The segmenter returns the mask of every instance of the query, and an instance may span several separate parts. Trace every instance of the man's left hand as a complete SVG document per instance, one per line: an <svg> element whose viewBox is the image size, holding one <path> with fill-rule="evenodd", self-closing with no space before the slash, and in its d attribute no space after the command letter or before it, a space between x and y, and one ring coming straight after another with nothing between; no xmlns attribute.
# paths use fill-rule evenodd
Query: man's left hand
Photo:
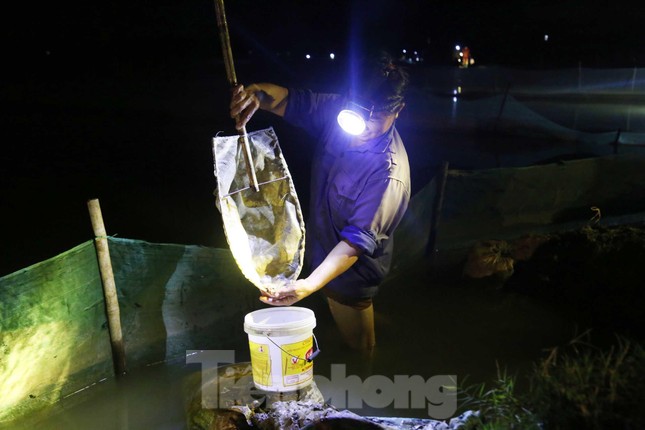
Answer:
<svg viewBox="0 0 645 430"><path fill-rule="evenodd" d="M287 285L279 291L273 294L265 293L264 291L260 299L263 303L275 306L290 306L308 296L317 290L307 279L300 279Z"/></svg>

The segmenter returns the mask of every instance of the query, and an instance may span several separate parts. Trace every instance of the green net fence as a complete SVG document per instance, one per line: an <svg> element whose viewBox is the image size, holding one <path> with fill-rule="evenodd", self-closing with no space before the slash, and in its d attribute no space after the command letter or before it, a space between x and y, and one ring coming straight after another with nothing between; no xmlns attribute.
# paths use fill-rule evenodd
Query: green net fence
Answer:
<svg viewBox="0 0 645 430"><path fill-rule="evenodd" d="M427 255L428 243L433 218L439 217L436 230L436 243L430 247L439 257L446 256L448 260L464 258L468 248L480 240L513 238L525 234L571 229L590 223L596 216L596 207L600 214L600 223L643 222L645 218L645 155L630 155L598 157L528 167L475 170L448 170L441 207L435 212L433 205L440 189L437 176L413 196L406 214L395 235L394 267L402 268L415 263Z"/></svg>
<svg viewBox="0 0 645 430"><path fill-rule="evenodd" d="M0 421L7 421L54 402L104 378L113 376L112 358L100 276L93 242L89 241L53 258L0 278L0 412ZM257 307L257 292L241 274L228 250L195 246L150 243L136 240L109 238L109 245L118 293L128 369L183 357L187 349L230 349L240 346L241 336L230 336L236 332L242 333L243 315Z"/></svg>

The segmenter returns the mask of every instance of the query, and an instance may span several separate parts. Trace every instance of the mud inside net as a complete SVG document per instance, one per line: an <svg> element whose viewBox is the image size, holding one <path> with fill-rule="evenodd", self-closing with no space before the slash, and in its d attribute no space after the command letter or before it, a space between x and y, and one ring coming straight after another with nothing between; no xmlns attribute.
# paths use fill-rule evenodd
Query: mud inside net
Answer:
<svg viewBox="0 0 645 430"><path fill-rule="evenodd" d="M280 148L277 136L272 128L247 133L253 164L259 187L257 192L251 185L239 136L216 136L213 140L214 168L217 180L216 203L221 213L227 241L236 262L245 277L259 289L268 292L275 292L287 283L296 279L301 271L304 257L305 229L301 208L292 179Z"/></svg>

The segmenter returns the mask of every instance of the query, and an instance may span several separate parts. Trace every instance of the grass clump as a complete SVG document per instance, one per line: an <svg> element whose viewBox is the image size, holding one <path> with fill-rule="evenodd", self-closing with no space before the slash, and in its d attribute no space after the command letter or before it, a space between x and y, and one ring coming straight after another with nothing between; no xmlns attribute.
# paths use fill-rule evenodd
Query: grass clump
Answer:
<svg viewBox="0 0 645 430"><path fill-rule="evenodd" d="M468 428L485 430L512 429L630 429L645 428L645 350L641 344L619 336L614 343L602 348L591 344L588 332L563 347L552 348L544 358L535 364L529 376L529 389L519 394L516 389L516 377L499 370L497 379L490 388L484 384L472 385L460 391L463 402L460 407L479 411L478 420L471 422Z"/></svg>
<svg viewBox="0 0 645 430"><path fill-rule="evenodd" d="M645 351L641 344L618 336L615 343L603 348L592 345L588 332L569 343L565 348L552 348L547 357L535 365L531 378L531 387L529 400L532 408L542 419L547 428L558 429L580 428L589 429L622 429L645 428Z"/></svg>
<svg viewBox="0 0 645 430"><path fill-rule="evenodd" d="M540 429L539 418L527 408L528 405L526 399L516 393L516 377L508 375L506 371L502 371L498 366L497 378L490 387L484 383L471 385L459 391L463 403L459 406L466 410L476 410L480 414L475 418L470 420L465 428L469 430L506 430L525 429L529 430Z"/></svg>

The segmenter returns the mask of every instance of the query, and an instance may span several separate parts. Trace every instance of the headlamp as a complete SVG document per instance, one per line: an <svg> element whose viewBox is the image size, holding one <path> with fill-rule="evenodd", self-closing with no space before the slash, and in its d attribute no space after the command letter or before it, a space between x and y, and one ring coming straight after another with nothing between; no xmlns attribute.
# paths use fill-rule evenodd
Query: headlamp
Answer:
<svg viewBox="0 0 645 430"><path fill-rule="evenodd" d="M340 111L337 117L338 123L344 131L352 135L359 135L366 129L366 122L370 120L374 110L374 106L368 108L354 101L349 101L343 110Z"/></svg>

